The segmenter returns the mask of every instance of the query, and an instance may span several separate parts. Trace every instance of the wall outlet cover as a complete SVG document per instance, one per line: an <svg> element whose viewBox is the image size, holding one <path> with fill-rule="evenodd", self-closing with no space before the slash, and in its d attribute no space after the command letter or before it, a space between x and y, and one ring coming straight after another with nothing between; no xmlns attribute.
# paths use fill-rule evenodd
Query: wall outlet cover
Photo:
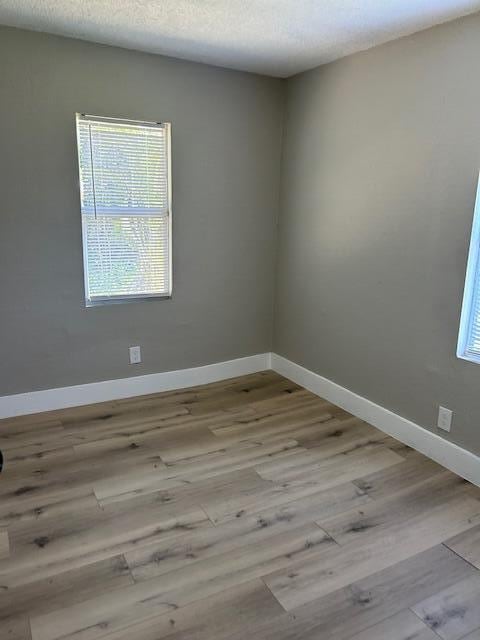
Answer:
<svg viewBox="0 0 480 640"><path fill-rule="evenodd" d="M447 408L440 406L438 416L438 422L437 424L438 428L450 433L452 420L453 412Z"/></svg>
<svg viewBox="0 0 480 640"><path fill-rule="evenodd" d="M140 346L132 346L134 347L129 347L129 350L130 364L136 364L141 363L141 350Z"/></svg>

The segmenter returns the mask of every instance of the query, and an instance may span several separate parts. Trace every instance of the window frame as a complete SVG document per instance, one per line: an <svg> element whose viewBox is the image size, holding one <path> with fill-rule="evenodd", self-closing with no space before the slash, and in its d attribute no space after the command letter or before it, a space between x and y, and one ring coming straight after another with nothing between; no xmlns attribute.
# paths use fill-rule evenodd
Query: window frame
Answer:
<svg viewBox="0 0 480 640"><path fill-rule="evenodd" d="M173 295L173 250L172 229L173 225L172 206L172 173L171 150L171 123L159 121L145 121L123 118L93 115L81 112L76 112L75 117L78 171L78 192L81 211L82 202L80 178L81 159L80 161L79 126L80 121L89 120L104 123L115 123L127 125L157 128L161 127L165 129L167 151L166 155L167 167L167 212L166 216L168 221L168 276L169 288L167 294L141 294L98 296L93 299L88 297L89 286L88 281L88 264L86 234L86 228L81 214L83 267L84 281L84 298L86 308L115 304L119 304L158 300L171 300Z"/></svg>
<svg viewBox="0 0 480 640"><path fill-rule="evenodd" d="M461 311L460 324L456 356L461 359L480 364L480 356L468 351L470 333L471 335L473 305L476 288L480 288L480 276L477 283L477 275L480 257L480 177L479 175L474 211L469 249L466 269L465 282Z"/></svg>

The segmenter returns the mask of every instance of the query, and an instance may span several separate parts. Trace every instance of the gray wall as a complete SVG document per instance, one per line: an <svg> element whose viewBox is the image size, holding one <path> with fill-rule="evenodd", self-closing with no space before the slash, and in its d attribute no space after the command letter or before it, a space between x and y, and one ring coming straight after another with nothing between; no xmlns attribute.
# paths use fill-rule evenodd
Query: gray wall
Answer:
<svg viewBox="0 0 480 640"><path fill-rule="evenodd" d="M278 208L283 89L281 81L161 57L13 29L0 28L0 252L1 338L0 395L195 366L267 351L271 348L276 217ZM174 300L85 308L74 118L75 111L145 120L159 119L172 122L174 245ZM142 345L143 365L128 365L128 345Z"/></svg>
<svg viewBox="0 0 480 640"><path fill-rule="evenodd" d="M480 57L480 15L476 15L385 45L295 77L288 84L286 134L285 138L274 351L434 431L440 402L455 412L451 439L480 454L480 366L457 359L455 354L466 262L480 159L480 83L477 76Z"/></svg>

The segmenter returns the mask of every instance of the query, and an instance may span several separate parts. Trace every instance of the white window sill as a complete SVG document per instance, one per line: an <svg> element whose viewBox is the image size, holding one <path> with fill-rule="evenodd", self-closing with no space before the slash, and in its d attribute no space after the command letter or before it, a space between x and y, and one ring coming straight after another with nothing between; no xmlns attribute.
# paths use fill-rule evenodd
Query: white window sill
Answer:
<svg viewBox="0 0 480 640"><path fill-rule="evenodd" d="M457 353L457 357L460 359L464 360L478 364L480 364L480 355Z"/></svg>

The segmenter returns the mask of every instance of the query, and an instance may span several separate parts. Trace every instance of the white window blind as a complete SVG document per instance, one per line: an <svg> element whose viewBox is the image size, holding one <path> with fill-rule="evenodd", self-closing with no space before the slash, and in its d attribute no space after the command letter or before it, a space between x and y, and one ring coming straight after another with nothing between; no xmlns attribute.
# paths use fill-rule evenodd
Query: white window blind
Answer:
<svg viewBox="0 0 480 640"><path fill-rule="evenodd" d="M459 334L457 353L458 357L480 363L480 180L477 192L477 197L474 215L468 260Z"/></svg>
<svg viewBox="0 0 480 640"><path fill-rule="evenodd" d="M170 297L171 291L170 126L167 122L161 124L102 118L77 114L77 138L79 163L86 299L88 305L139 298Z"/></svg>

